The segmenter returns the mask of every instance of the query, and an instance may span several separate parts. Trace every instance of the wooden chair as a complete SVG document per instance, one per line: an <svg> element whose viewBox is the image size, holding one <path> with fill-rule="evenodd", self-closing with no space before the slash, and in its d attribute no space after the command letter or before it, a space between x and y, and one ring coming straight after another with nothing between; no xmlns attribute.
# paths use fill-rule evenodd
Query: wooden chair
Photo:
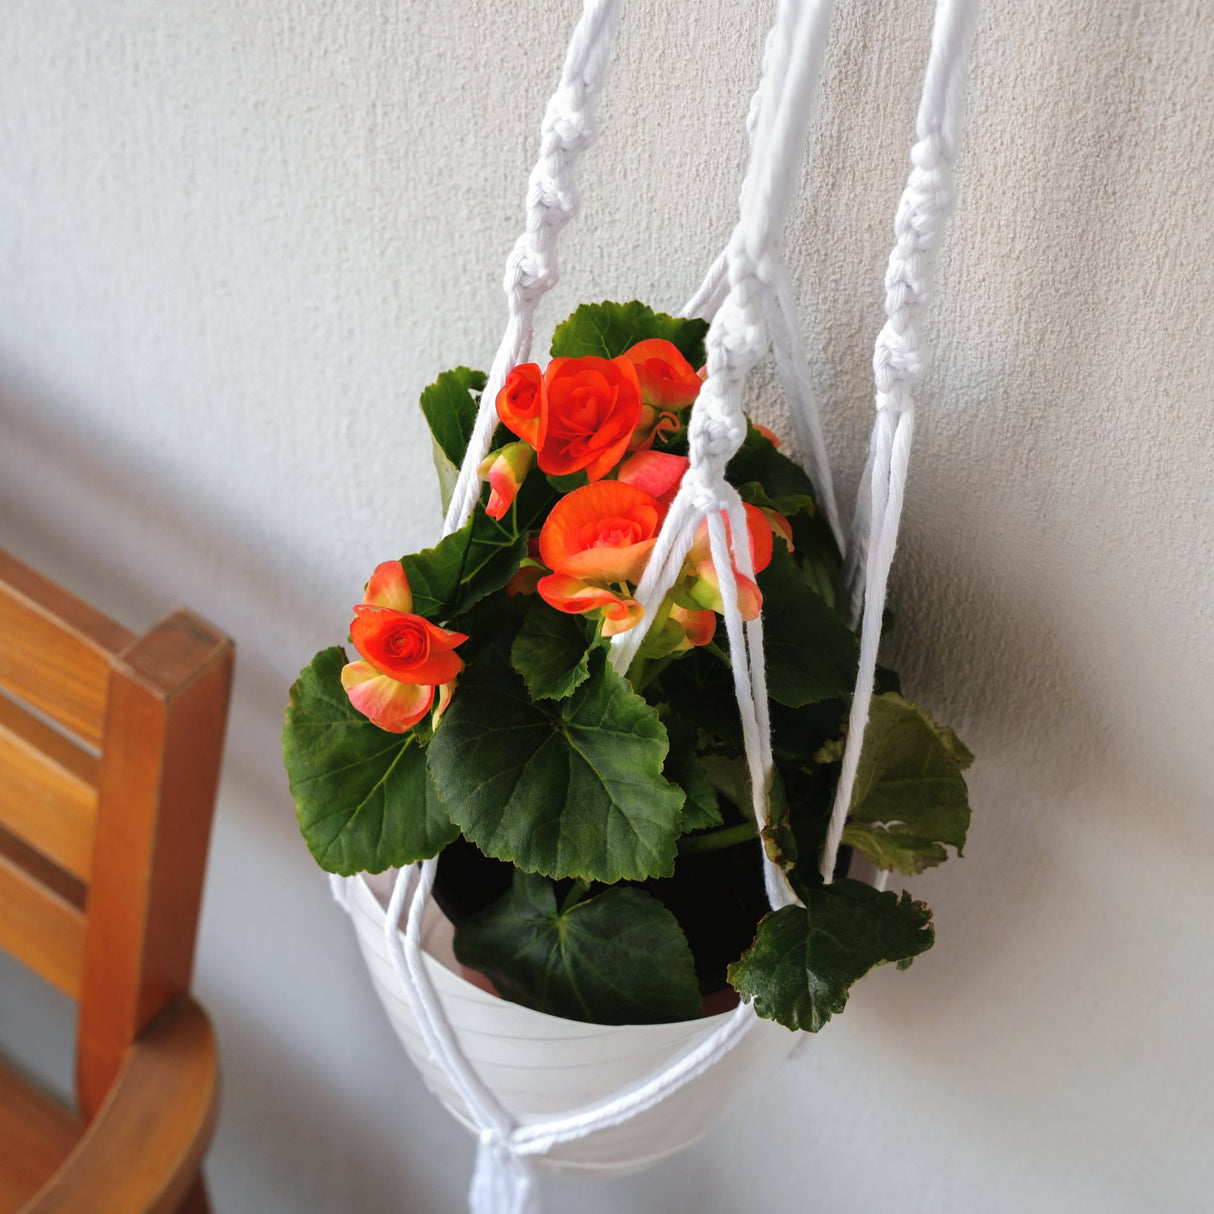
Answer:
<svg viewBox="0 0 1214 1214"><path fill-rule="evenodd" d="M180 609L139 638L4 552L0 554L0 719L0 945L78 1003L75 1110L66 1110L0 1062L0 1214L135 1214L139 1212L203 1214L209 1209L199 1167L217 1116L216 1044L206 1015L188 994L204 869L226 720L233 658L232 642L192 613Z"/></svg>

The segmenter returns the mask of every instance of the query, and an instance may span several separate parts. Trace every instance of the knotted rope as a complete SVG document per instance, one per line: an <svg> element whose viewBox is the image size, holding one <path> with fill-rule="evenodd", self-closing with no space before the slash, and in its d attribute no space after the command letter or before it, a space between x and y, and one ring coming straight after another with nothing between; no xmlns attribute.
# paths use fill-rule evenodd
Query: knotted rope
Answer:
<svg viewBox="0 0 1214 1214"><path fill-rule="evenodd" d="M914 390L925 372L926 351L920 340L919 321L930 295L930 278L943 229L953 204L951 172L957 149L967 56L976 18L975 0L938 0L928 65L916 125L917 141L911 151L912 167L895 216L895 241L886 272L885 322L875 344L876 415L868 457L859 492L845 574L852 622L862 615L859 665L841 770L819 867L824 880L830 881L851 801L872 697L889 573L898 536L914 422Z"/></svg>

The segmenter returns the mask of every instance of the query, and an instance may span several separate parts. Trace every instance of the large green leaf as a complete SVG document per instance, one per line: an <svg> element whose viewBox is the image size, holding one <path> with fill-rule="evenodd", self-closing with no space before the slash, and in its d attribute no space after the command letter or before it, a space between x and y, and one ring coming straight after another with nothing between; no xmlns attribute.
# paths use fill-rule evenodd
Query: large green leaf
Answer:
<svg viewBox="0 0 1214 1214"><path fill-rule="evenodd" d="M511 662L515 670L522 675L532 699L564 699L589 676L589 641L585 625L581 617L558 611L537 597L528 612L511 648Z"/></svg>
<svg viewBox="0 0 1214 1214"><path fill-rule="evenodd" d="M704 339L709 325L704 320L679 318L656 312L638 301L622 303L583 304L555 330L551 350L552 357L573 357L596 356L610 359L620 355L640 341L655 338L668 340L677 347L693 368L699 368L704 363Z"/></svg>
<svg viewBox="0 0 1214 1214"><path fill-rule="evenodd" d="M421 408L431 431L433 460L439 483L441 504L444 511L448 508L463 457L474 425L478 409L478 400L472 395L483 390L486 378L483 373L460 367L440 374L436 382L425 389L420 399Z"/></svg>
<svg viewBox="0 0 1214 1214"><path fill-rule="evenodd" d="M879 867L913 874L947 859L946 843L962 851L970 818L966 784L960 770L973 758L951 730L937 726L926 712L893 692L873 697L843 840L860 851Z"/></svg>
<svg viewBox="0 0 1214 1214"><path fill-rule="evenodd" d="M679 656L668 665L647 691L655 699L660 696L668 701L674 710L699 728L714 736L730 748L740 752L743 744L741 722L736 700L732 673L726 661L705 647L697 647Z"/></svg>
<svg viewBox="0 0 1214 1214"><path fill-rule="evenodd" d="M682 830L686 832L718 826L723 822L716 791L696 749L697 733L695 726L677 713L669 712L664 719L670 743L670 750L664 769L666 777L681 787L686 795L682 817Z"/></svg>
<svg viewBox="0 0 1214 1214"><path fill-rule="evenodd" d="M443 621L466 610L487 595L503 587L518 569L526 553L526 532L515 528L509 515L500 522L488 517L479 506L465 526L442 539L436 546L401 558L413 597L413 611L427 619Z"/></svg>
<svg viewBox="0 0 1214 1214"><path fill-rule="evenodd" d="M438 450L452 466L458 469L462 461L475 424L478 411L478 395L485 388L486 378L484 373L463 366L440 374L435 382L423 390L420 400L420 405Z"/></svg>
<svg viewBox="0 0 1214 1214"><path fill-rule="evenodd" d="M805 906L787 906L766 916L759 925L754 945L728 971L729 981L743 998L753 998L757 1014L789 1027L815 1032L845 1006L851 985L878 964L907 961L930 947L934 939L929 909L903 892L900 899L893 891L879 892L864 883L845 879L829 885L809 885L793 880Z"/></svg>
<svg viewBox="0 0 1214 1214"><path fill-rule="evenodd" d="M284 759L303 837L317 862L327 871L348 875L361 871L377 872L435 855L459 833L450 820L427 773L423 735L416 730L399 735L382 731L354 709L339 681L346 654L336 646L319 653L292 688L283 733Z"/></svg>
<svg viewBox="0 0 1214 1214"><path fill-rule="evenodd" d="M763 595L763 629L769 697L793 708L850 693L854 683L858 656L858 641L839 615L805 582L784 545L776 543L769 566L756 578Z"/></svg>
<svg viewBox="0 0 1214 1214"><path fill-rule="evenodd" d="M698 1018L702 1013L691 951L675 917L656 899L638 888L613 887L564 910L558 910L553 884L541 876L516 871L512 890L461 926L455 934L455 951L460 962L486 974L504 997L555 1016L601 1024L657 1023Z"/></svg>
<svg viewBox="0 0 1214 1214"><path fill-rule="evenodd" d="M442 799L467 838L488 854L555 878L573 877L610 883L672 873L684 794L660 774L669 744L656 712L607 665L601 648L591 652L589 677L566 699L532 702L520 677L511 669L505 644L487 646L467 666L457 694L429 748L430 767Z"/></svg>

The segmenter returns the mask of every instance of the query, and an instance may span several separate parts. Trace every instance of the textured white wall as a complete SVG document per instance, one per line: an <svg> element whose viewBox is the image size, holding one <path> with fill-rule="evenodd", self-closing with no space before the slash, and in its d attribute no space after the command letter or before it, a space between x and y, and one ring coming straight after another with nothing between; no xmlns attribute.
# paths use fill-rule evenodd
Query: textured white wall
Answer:
<svg viewBox="0 0 1214 1214"><path fill-rule="evenodd" d="M1206 4L987 0L975 48L958 209L940 266L935 365L923 389L888 651L914 695L956 724L975 751L973 840L965 858L913 885L936 908L938 947L905 975L882 971L862 984L846 1013L704 1143L651 1173L603 1186L545 1182L552 1210L725 1211L1195 1211L1207 1207L1214 1166L1211 925L1214 509L1211 504L1214 277L1214 11ZM89 4L7 0L0 44L0 542L140 628L184 600L237 636L240 672L200 944L197 986L221 1032L227 1092L209 1173L219 1214L458 1209L473 1149L412 1078L373 1000L349 935L296 834L276 741L286 686L314 650L341 637L356 590L377 560L431 542L440 524L417 393L445 365L488 363L504 316L498 285L574 2L118 0ZM673 308L688 294L729 228L767 0L630 1L601 112L602 139L583 164L585 211L563 242L565 278L543 318L550 327L580 299L640 297ZM928 0L886 6L839 0L822 102L787 245L845 500L854 492L871 411L870 360L894 203L902 183L931 10ZM44 1041L60 1009L6 971L0 979L4 1031Z"/></svg>

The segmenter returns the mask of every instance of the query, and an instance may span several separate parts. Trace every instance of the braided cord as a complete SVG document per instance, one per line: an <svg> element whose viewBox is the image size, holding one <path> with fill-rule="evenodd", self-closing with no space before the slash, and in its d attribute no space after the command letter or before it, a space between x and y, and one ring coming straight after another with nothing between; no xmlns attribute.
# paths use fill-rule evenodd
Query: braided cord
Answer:
<svg viewBox="0 0 1214 1214"><path fill-rule="evenodd" d="M886 321L875 344L876 413L869 454L861 483L845 574L852 622L862 613L859 664L840 776L819 866L824 880L831 881L851 800L873 692L877 656L889 574L898 535L914 422L914 390L925 372L926 353L918 325L930 294L930 279L936 253L953 201L951 170L956 154L968 48L976 18L976 0L938 0L908 179L895 216L895 241L886 272Z"/></svg>
<svg viewBox="0 0 1214 1214"><path fill-rule="evenodd" d="M444 525L444 535L459 529L470 517L481 489L476 469L488 453L496 423L496 398L511 368L528 359L533 335L533 315L540 300L559 280L557 245L559 233L579 209L580 198L574 174L577 159L596 137L594 106L605 76L612 38L624 0L585 0L584 11L572 34L557 89L550 98L541 127L541 150L528 182L526 226L507 259L504 284L509 318L480 400L477 418L450 502Z"/></svg>

